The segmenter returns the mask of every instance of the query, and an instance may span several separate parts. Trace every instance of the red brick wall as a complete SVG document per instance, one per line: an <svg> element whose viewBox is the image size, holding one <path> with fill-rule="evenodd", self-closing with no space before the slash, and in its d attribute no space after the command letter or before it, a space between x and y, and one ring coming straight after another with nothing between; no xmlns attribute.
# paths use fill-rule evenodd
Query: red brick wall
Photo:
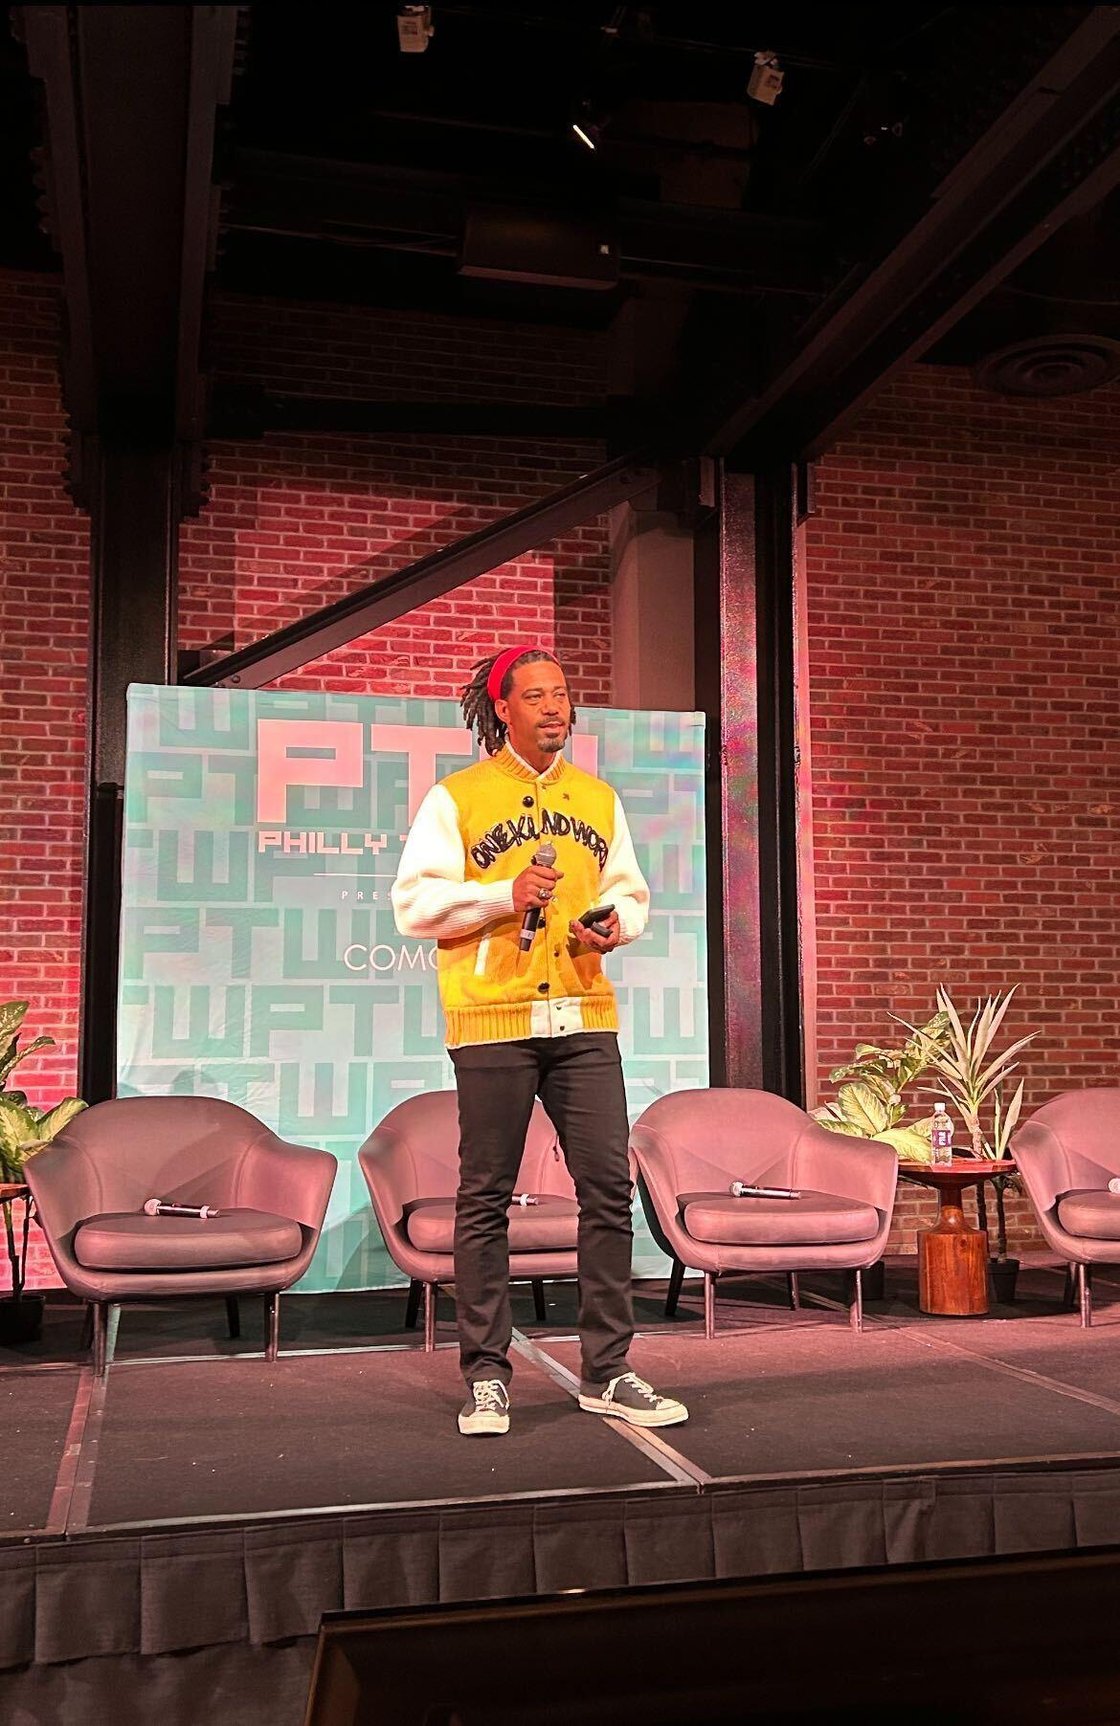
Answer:
<svg viewBox="0 0 1120 1726"><path fill-rule="evenodd" d="M945 982L959 1005L1017 983L1008 1036L1040 1030L1024 1061L1027 1111L1066 1088L1116 1083L1120 1040L1116 842L1120 818L1120 488L1120 388L1044 404L1014 401L981 392L962 371L919 368L889 386L818 470L817 509L807 534L818 967L818 1042L823 1098L832 1092L825 1075L862 1040L889 1041L892 1011L912 1021L933 1011L936 986ZM909 1187L902 1191L896 1242L907 1247L929 1201ZM1029 1240L1029 1210L1016 1205L1018 1239Z"/></svg>
<svg viewBox="0 0 1120 1726"><path fill-rule="evenodd" d="M20 1072L20 1085L37 1106L48 1106L77 1089L78 995L82 899L88 534L86 522L63 491L64 429L57 375L59 296L55 285L32 276L0 272L0 641L0 1000L29 998L25 1041L38 1034L54 1035L57 1046L31 1058ZM41 1241L33 1240L29 1280L40 1285L57 1281ZM8 1285L7 1256L0 1255L0 1292Z"/></svg>
<svg viewBox="0 0 1120 1726"><path fill-rule="evenodd" d="M197 522L186 524L181 543L181 637L183 646L200 646L231 633L239 646L367 584L561 485L605 459L598 443L400 436L370 438L272 433L262 441L218 442L211 447L212 503ZM224 298L214 310L213 357L221 374L296 392L420 400L496 399L566 405L601 401L606 383L602 339L596 335L351 308L310 306L266 307L244 299ZM565 656L578 700L603 705L610 699L610 623L606 521L575 529L564 538L280 680L284 686L431 696L457 695L474 662L506 639L539 640Z"/></svg>
<svg viewBox="0 0 1120 1726"><path fill-rule="evenodd" d="M1013 1031L1041 1028L1026 1065L1029 1108L1067 1086L1112 1081L1116 1063L1116 905L1111 850L1118 808L1115 425L1117 390L1048 405L1015 403L977 392L964 374L917 369L890 387L818 471L818 506L808 534L819 967L819 1052L825 1074L862 1038L888 1037L891 1010L910 1016L929 1010L938 980L962 998L1018 981ZM0 997L26 993L35 1001L33 1029L53 1032L61 1046L35 1064L32 1094L50 1101L76 1084L88 528L62 490L63 426L57 387L57 290L50 281L0 275L0 605L4 630L0 878ZM211 506L184 529L181 562L183 644L199 646L232 630L240 644L559 484L602 458L596 444L283 436L213 446ZM320 393L580 402L599 398L605 369L600 337L349 309L262 306L229 298L215 309L213 354L222 372ZM580 700L609 699L610 645L605 534L597 523L286 680L316 686L452 695L475 659L514 630L552 642L569 657ZM912 1245L918 1195L902 1197L898 1245Z"/></svg>
<svg viewBox="0 0 1120 1726"><path fill-rule="evenodd" d="M29 998L28 1034L50 1033L59 1044L26 1063L24 1087L34 1103L51 1103L76 1087L78 970L80 946L87 633L88 524L63 491L64 429L57 378L58 292L40 278L0 273L0 671L0 903L0 999Z"/></svg>

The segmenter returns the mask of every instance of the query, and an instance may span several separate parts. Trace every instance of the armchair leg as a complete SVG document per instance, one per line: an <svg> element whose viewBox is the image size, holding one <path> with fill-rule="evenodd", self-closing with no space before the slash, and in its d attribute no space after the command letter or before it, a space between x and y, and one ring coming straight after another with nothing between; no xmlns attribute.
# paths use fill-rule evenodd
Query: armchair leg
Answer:
<svg viewBox="0 0 1120 1726"><path fill-rule="evenodd" d="M1092 1323L1091 1269L1086 1263L1078 1263L1076 1267L1080 1314L1080 1320L1082 1328L1089 1328Z"/></svg>
<svg viewBox="0 0 1120 1726"><path fill-rule="evenodd" d="M538 1323L546 1323L547 1315L544 1288L544 1283L542 1278L531 1278L531 1284L534 1302L535 1316Z"/></svg>
<svg viewBox="0 0 1120 1726"><path fill-rule="evenodd" d="M423 1284L417 1279L413 1279L410 1283L407 1296L404 1324L405 1329L412 1329L416 1326Z"/></svg>
<svg viewBox="0 0 1120 1726"><path fill-rule="evenodd" d="M706 1340L713 1340L715 1332L715 1286L717 1273L704 1271L704 1316L705 1336Z"/></svg>
<svg viewBox="0 0 1120 1726"><path fill-rule="evenodd" d="M682 1287L685 1268L684 1262L674 1258L668 1286L665 1308L665 1317L672 1317L676 1315L677 1307Z"/></svg>
<svg viewBox="0 0 1120 1726"><path fill-rule="evenodd" d="M83 1325L78 1348L82 1350L92 1349L94 1334L94 1303L90 1301L85 1301L84 1307Z"/></svg>
<svg viewBox="0 0 1120 1726"><path fill-rule="evenodd" d="M1073 1310L1077 1303L1077 1283L1076 1270L1072 1261L1067 1261L1065 1268L1065 1278L1062 1299L1063 1306L1068 1310Z"/></svg>
<svg viewBox="0 0 1120 1726"><path fill-rule="evenodd" d="M237 1295L226 1295L225 1300L227 1319L228 1334L231 1339L239 1339L241 1334L239 1301Z"/></svg>
<svg viewBox="0 0 1120 1726"><path fill-rule="evenodd" d="M424 1352L434 1352L436 1344L436 1311L438 1292L438 1284L431 1282L424 1282Z"/></svg>
<svg viewBox="0 0 1120 1726"><path fill-rule="evenodd" d="M275 1362L278 1356L279 1340L279 1309L280 1295L278 1290L264 1295L264 1305L266 1340L265 1353L266 1361Z"/></svg>
<svg viewBox="0 0 1120 1726"><path fill-rule="evenodd" d="M800 1310L800 1300L798 1272L788 1272L787 1277L789 1296L789 1303L792 1310Z"/></svg>
<svg viewBox="0 0 1120 1726"><path fill-rule="evenodd" d="M853 1296L849 1311L849 1319L851 1328L857 1332L863 1332L863 1295L862 1272L861 1267L856 1267L854 1271Z"/></svg>
<svg viewBox="0 0 1120 1726"><path fill-rule="evenodd" d="M92 1322L92 1361L95 1381L105 1382L114 1347L120 1310L119 1303L105 1302L91 1302Z"/></svg>

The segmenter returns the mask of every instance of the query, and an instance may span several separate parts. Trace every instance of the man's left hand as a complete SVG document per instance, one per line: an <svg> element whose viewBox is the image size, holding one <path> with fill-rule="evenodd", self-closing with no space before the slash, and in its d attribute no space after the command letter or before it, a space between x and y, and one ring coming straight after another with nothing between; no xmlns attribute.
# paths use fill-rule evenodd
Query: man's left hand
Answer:
<svg viewBox="0 0 1120 1726"><path fill-rule="evenodd" d="M621 934L618 913L613 911L600 924L610 932L607 936L601 936L593 928L573 920L569 926L572 935L576 942L596 952L606 953L611 951L619 945Z"/></svg>

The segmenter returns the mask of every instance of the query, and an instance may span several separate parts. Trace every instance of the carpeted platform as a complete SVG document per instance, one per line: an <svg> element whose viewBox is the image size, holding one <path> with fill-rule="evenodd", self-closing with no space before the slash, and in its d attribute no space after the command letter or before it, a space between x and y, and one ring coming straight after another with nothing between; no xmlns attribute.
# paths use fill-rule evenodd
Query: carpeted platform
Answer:
<svg viewBox="0 0 1120 1726"><path fill-rule="evenodd" d="M28 1709L57 1692L56 1673L109 1694L116 1669L196 1661L226 1672L279 1671L295 1646L304 1664L323 1612L658 1582L766 1575L1120 1543L1120 1283L1098 1276L1096 1326L1086 1333L1062 1303L1062 1275L1044 1263L1025 1267L1016 1304L967 1321L936 1320L917 1312L914 1264L889 1265L884 1299L868 1303L864 1334L849 1330L841 1278L802 1278L803 1307L791 1310L781 1279L752 1278L720 1285L717 1338L704 1340L698 1284L687 1283L676 1320L663 1317L663 1287L638 1288L634 1368L690 1403L688 1423L645 1435L577 1411L574 1286L549 1286L547 1323L537 1325L528 1289L516 1291L512 1433L504 1439L461 1439L454 1422L462 1397L449 1298L441 1301L440 1349L426 1356L418 1333L403 1330L404 1293L284 1298L281 1359L264 1362L259 1303L244 1302L241 1339L229 1339L221 1302L144 1305L124 1312L106 1385L93 1384L75 1303L52 1298L41 1343L0 1351L0 1444L6 1457L0 1666ZM303 1700L297 1696L275 1720L296 1726Z"/></svg>
<svg viewBox="0 0 1120 1726"><path fill-rule="evenodd" d="M20 1463L0 1507L8 1530L46 1529L53 1501L56 1527L68 1529L326 1512L361 1506L439 1504L743 1482L1030 1464L1037 1459L1120 1458L1120 1287L1100 1276L1096 1326L1087 1332L1061 1304L1062 1276L1044 1263L1025 1267L1015 1305L972 1320L938 1320L918 1313L913 1262L889 1266L884 1300L868 1304L864 1334L849 1330L840 1278L802 1278L802 1308L791 1309L782 1279L746 1278L720 1283L717 1338L703 1339L698 1284L686 1283L677 1319L665 1320L661 1286L639 1287L633 1365L651 1381L685 1397L690 1422L647 1438L578 1412L571 1395L579 1368L574 1284L549 1285L547 1323L537 1324L528 1288L514 1291L518 1333L512 1433L500 1442L461 1439L453 1422L462 1394L448 1296L441 1301L440 1349L426 1356L417 1331L405 1331L403 1291L284 1298L281 1359L272 1367L263 1362L259 1302L243 1302L241 1339L229 1339L222 1303L161 1303L124 1310L106 1390L94 1389L80 1347L81 1309L65 1298L51 1299L42 1342L0 1354L0 1445ZM63 1454L77 1394L90 1406L71 1456Z"/></svg>
<svg viewBox="0 0 1120 1726"><path fill-rule="evenodd" d="M14 1371L0 1376L0 1455L4 1459L0 1472L0 1530L5 1534L46 1528L79 1383L78 1368L46 1372Z"/></svg>
<svg viewBox="0 0 1120 1726"><path fill-rule="evenodd" d="M657 1464L576 1409L571 1399L544 1374L533 1369L519 1375L516 1423L502 1443L463 1439L454 1428L454 1413L464 1397L455 1351L290 1356L270 1366L260 1360L120 1366L110 1374L89 1517L90 1525L378 1504L599 1490L665 1481Z"/></svg>

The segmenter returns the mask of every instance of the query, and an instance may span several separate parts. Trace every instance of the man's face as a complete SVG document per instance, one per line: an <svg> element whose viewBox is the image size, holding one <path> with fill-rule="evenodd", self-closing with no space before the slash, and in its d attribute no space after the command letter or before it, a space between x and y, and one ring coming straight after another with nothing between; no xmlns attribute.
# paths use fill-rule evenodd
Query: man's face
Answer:
<svg viewBox="0 0 1120 1726"><path fill-rule="evenodd" d="M571 704L564 676L559 666L551 660L540 660L517 667L512 674L513 682L507 699L495 702L497 715L508 727L510 742L519 755L531 760L534 755L553 756L563 748L571 728Z"/></svg>

